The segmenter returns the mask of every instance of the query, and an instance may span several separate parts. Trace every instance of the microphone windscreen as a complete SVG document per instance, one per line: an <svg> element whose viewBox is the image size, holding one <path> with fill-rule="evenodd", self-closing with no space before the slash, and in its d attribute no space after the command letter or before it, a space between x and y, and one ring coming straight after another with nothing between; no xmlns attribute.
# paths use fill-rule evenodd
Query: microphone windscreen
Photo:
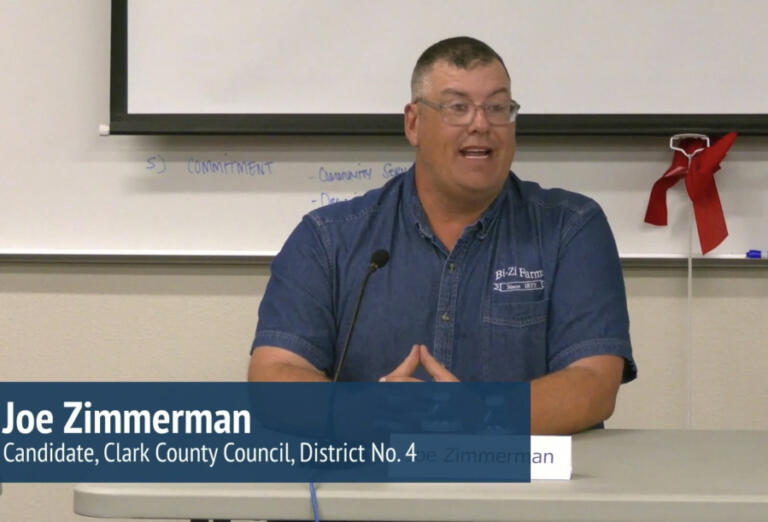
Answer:
<svg viewBox="0 0 768 522"><path fill-rule="evenodd" d="M389 252L383 249L379 249L372 254L370 262L373 267L374 265L376 269L381 268L387 264L389 260Z"/></svg>

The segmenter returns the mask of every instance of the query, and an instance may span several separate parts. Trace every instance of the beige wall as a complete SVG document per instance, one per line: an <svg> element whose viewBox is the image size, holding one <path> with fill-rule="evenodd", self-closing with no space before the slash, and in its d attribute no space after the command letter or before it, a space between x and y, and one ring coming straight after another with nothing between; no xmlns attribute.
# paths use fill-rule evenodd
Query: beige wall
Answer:
<svg viewBox="0 0 768 522"><path fill-rule="evenodd" d="M768 356L766 352L768 329L765 308L768 304L768 278L764 268L746 268L736 269L723 267L694 269L691 326L692 337L689 349L688 323L687 274L685 269L625 269L634 353L639 367L639 380L621 388L617 409L608 427L626 428L761 429L768 429ZM690 371L691 383L690 398L687 385Z"/></svg>
<svg viewBox="0 0 768 522"><path fill-rule="evenodd" d="M220 266L142 265L0 264L0 380L71 380L75 381L96 380L112 381L171 380L177 381L244 380L258 304L268 277L267 267ZM72 514L72 484L3 484L0 499L0 521L28 522L93 520Z"/></svg>

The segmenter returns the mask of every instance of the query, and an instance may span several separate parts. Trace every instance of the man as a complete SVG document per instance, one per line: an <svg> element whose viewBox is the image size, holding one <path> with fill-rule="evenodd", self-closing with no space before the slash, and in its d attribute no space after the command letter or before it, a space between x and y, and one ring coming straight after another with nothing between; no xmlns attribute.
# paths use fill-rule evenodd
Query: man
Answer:
<svg viewBox="0 0 768 522"><path fill-rule="evenodd" d="M351 322L355 302L372 253L383 248L390 252L389 264L371 277L341 376L343 380L415 381L427 378L439 381L531 381L531 428L534 433L574 433L600 423L611 415L619 385L636 377L629 339L625 291L615 243L600 206L588 198L561 190L544 190L534 183L520 181L509 169L515 152L515 117L518 106L511 98L509 75L501 58L486 43L460 36L439 42L422 53L412 75L412 100L405 108L405 135L417 153L413 168L381 187L351 201L318 209L304 217L273 263L271 279L262 302L249 372L250 380L323 381L333 374Z"/></svg>

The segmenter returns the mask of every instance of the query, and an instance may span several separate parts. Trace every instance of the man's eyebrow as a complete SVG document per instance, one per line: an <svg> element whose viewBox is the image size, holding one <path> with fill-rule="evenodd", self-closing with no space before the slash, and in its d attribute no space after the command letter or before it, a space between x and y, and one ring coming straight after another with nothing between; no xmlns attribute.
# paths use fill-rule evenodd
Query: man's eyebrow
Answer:
<svg viewBox="0 0 768 522"><path fill-rule="evenodd" d="M450 88L445 89L441 90L440 95L452 95L466 98L470 98L469 97L468 93L458 90ZM502 93L510 93L507 87L502 87L490 93L487 97L490 97Z"/></svg>
<svg viewBox="0 0 768 522"><path fill-rule="evenodd" d="M489 98L491 96L497 95L495 94L505 93L509 94L510 90L506 87L502 87L498 89L489 94Z"/></svg>
<svg viewBox="0 0 768 522"><path fill-rule="evenodd" d="M445 89L444 88L441 92L442 95L453 95L463 97L469 97L467 93L465 92L449 88Z"/></svg>

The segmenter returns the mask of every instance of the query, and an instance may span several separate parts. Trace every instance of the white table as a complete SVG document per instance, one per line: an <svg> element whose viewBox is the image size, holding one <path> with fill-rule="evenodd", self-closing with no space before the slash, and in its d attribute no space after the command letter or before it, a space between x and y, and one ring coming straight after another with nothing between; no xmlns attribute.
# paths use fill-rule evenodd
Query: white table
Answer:
<svg viewBox="0 0 768 522"><path fill-rule="evenodd" d="M569 521L768 521L768 431L650 431L598 430L574 437L572 481L537 481L527 484L317 484L321 520L377 520L450 521L482 520ZM311 519L312 515L307 484L80 484L74 490L75 513L96 517L207 519Z"/></svg>

